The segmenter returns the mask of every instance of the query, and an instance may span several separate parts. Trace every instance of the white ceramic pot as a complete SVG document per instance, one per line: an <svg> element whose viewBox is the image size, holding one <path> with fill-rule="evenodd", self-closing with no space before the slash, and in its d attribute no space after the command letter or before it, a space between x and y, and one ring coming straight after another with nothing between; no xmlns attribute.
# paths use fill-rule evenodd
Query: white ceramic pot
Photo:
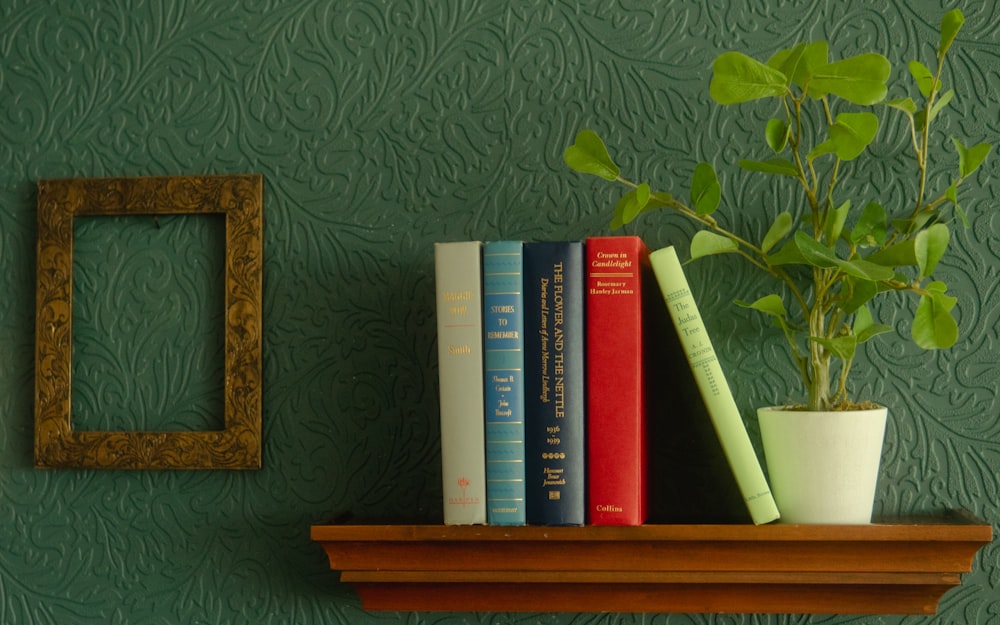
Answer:
<svg viewBox="0 0 1000 625"><path fill-rule="evenodd" d="M758 415L770 485L783 523L820 524L870 524L888 411L885 407L871 410L818 412L788 410L781 407L758 408Z"/></svg>

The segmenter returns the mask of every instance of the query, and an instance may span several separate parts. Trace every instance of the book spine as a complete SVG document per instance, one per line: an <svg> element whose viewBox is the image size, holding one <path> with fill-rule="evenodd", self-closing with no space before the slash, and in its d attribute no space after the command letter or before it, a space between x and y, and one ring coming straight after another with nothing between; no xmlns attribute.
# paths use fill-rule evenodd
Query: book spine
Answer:
<svg viewBox="0 0 1000 625"><path fill-rule="evenodd" d="M730 389L674 248L668 247L651 252L650 261L683 349L693 373L696 383L753 522L758 525L778 519L779 513L760 464Z"/></svg>
<svg viewBox="0 0 1000 625"><path fill-rule="evenodd" d="M485 391L485 413L487 504L487 522L492 525L524 525L526 521L525 503L524 384L523 283L522 243L518 241L495 241L485 243L483 251L483 295Z"/></svg>
<svg viewBox="0 0 1000 625"><path fill-rule="evenodd" d="M438 344L442 474L444 523L450 525L484 524L486 520L486 493L484 431L484 404L481 243L474 241L435 243L435 279Z"/></svg>
<svg viewBox="0 0 1000 625"><path fill-rule="evenodd" d="M586 293L587 489L588 523L594 525L640 525L647 519L647 476L643 311L643 269L649 270L647 248L637 236L591 237L586 242Z"/></svg>
<svg viewBox="0 0 1000 625"><path fill-rule="evenodd" d="M530 242L524 244L525 354L526 414L525 418L527 519L529 524L546 525L583 525L585 521L585 474L584 265L584 242L569 242Z"/></svg>

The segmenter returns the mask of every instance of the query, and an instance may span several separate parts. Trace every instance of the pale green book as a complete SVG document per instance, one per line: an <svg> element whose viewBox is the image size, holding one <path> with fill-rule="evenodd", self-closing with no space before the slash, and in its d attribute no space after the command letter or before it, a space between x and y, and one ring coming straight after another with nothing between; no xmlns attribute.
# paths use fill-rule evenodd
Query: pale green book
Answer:
<svg viewBox="0 0 1000 625"><path fill-rule="evenodd" d="M486 484L485 465L483 335L482 312L482 243L474 241L435 243L435 275L441 438L441 449L444 523L449 525L486 524Z"/></svg>
<svg viewBox="0 0 1000 625"><path fill-rule="evenodd" d="M718 359L675 249L671 246L650 253L650 261L682 346L691 368L701 396L754 524L768 523L779 518L779 513L767 481Z"/></svg>

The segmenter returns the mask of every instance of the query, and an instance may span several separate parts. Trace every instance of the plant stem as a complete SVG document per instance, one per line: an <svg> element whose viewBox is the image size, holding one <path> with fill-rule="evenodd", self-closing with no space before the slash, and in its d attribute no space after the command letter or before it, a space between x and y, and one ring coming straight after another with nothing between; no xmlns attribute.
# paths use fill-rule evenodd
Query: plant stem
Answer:
<svg viewBox="0 0 1000 625"><path fill-rule="evenodd" d="M940 78L943 70L944 60L943 54L938 57L937 67L929 94L927 98L923 123L921 149L918 154L919 184L916 204L913 215L917 215L922 209L926 188L928 155L930 142L930 126L932 118L932 111L937 94L941 84Z"/></svg>
<svg viewBox="0 0 1000 625"><path fill-rule="evenodd" d="M825 410L829 404L830 383L829 374L830 354L823 345L815 341L809 340L809 347L810 352L808 390L809 388L808 409L812 411ZM825 318L824 311L817 305L810 311L809 320L809 328L810 336L821 337L825 335ZM818 272L825 271L819 268L813 268L816 284L820 283L822 279ZM819 292L814 295L819 299Z"/></svg>

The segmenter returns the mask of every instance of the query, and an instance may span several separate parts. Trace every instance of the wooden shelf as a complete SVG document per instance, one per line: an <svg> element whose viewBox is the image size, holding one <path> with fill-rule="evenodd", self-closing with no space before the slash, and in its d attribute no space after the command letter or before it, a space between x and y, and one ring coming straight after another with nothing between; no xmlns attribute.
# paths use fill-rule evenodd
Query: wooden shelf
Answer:
<svg viewBox="0 0 1000 625"><path fill-rule="evenodd" d="M944 592L960 583L960 573L970 571L977 550L992 540L992 527L974 519L955 516L887 521L864 526L750 525L650 525L638 527L536 527L396 525L314 525L310 537L325 549L332 569L341 572L340 580L356 589L366 610L542 612L719 612L885 614L932 614Z"/></svg>

